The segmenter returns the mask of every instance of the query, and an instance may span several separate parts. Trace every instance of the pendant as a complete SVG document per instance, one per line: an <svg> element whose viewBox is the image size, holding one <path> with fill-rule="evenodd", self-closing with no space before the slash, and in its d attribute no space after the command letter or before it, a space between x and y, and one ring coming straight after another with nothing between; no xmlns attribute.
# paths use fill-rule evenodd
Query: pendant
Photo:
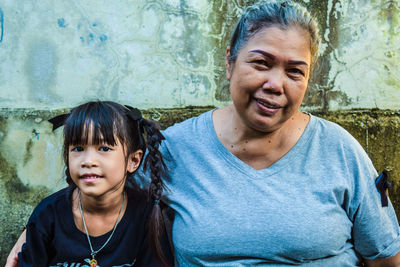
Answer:
<svg viewBox="0 0 400 267"><path fill-rule="evenodd" d="M90 262L90 267L97 267L98 265L97 266L97 262L94 257L94 255L92 259Z"/></svg>

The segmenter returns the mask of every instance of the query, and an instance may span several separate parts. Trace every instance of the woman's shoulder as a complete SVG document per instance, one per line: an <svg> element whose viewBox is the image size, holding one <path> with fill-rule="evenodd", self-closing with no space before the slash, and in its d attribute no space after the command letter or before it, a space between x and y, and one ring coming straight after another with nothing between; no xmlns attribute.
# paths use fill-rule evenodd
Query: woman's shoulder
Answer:
<svg viewBox="0 0 400 267"><path fill-rule="evenodd" d="M312 124L313 130L325 138L329 138L334 141L335 140L338 142L343 142L351 144L359 142L341 125L335 122L330 121L326 119L313 115L310 114L311 118L313 122Z"/></svg>
<svg viewBox="0 0 400 267"><path fill-rule="evenodd" d="M203 128L208 126L206 126L210 121L211 123L211 117L213 110L211 110L194 117L185 120L181 122L176 123L165 130L164 129L163 134L168 138L173 138L181 136L185 136L188 132L192 132L197 130L199 128Z"/></svg>
<svg viewBox="0 0 400 267"><path fill-rule="evenodd" d="M328 150L330 154L334 153L336 150L336 153L346 157L347 164L350 164L352 162L355 164L362 162L366 164L372 165L369 158L365 150L357 139L351 134L342 126L337 123L318 117L311 115L313 122L313 130L315 134L314 142L319 142L320 146L319 147L325 150Z"/></svg>

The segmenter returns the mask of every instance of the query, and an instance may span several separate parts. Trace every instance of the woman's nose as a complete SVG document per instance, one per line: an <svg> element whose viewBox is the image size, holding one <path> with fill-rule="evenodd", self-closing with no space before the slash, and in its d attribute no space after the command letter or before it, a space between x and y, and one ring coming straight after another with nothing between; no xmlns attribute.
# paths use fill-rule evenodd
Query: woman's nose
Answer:
<svg viewBox="0 0 400 267"><path fill-rule="evenodd" d="M277 69L273 69L266 73L265 81L262 87L264 91L275 94L281 94L283 93L284 79L284 72L281 70Z"/></svg>

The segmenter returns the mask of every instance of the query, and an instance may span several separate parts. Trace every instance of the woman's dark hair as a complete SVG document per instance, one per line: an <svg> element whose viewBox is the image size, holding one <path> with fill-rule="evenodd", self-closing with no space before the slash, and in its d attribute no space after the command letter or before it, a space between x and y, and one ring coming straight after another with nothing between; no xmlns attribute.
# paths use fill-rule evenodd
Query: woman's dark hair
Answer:
<svg viewBox="0 0 400 267"><path fill-rule="evenodd" d="M65 171L67 183L71 186L75 187L69 172L68 163L69 146L88 144L89 139L95 145L106 143L112 146L120 142L126 150L126 164L130 155L141 148L145 156L143 162L145 170L149 168L151 180L148 193L154 204L152 210L151 218L149 223L150 245L158 258L165 263L165 259L161 247L161 239L164 229L164 224L159 203L163 190L163 182L162 178L165 174L166 167L161 152L158 150L162 140L164 139L157 124L153 121L144 119L138 109L128 106L124 106L114 102L108 101L93 101L78 106L72 109L70 114L66 119L64 123L64 133L63 156L66 167ZM128 178L132 179L131 174L128 174ZM91 136L88 135L91 129Z"/></svg>
<svg viewBox="0 0 400 267"><path fill-rule="evenodd" d="M300 5L289 0L276 1L272 0L267 1L262 0L246 8L238 22L232 36L230 43L230 54L228 60L232 62L235 62L240 50L244 47L251 37L266 27L274 26L278 26L284 29L293 26L297 26L303 29L309 33L310 37L311 65L311 70L314 67L318 57L318 52L320 40L318 25L316 21L305 8Z"/></svg>

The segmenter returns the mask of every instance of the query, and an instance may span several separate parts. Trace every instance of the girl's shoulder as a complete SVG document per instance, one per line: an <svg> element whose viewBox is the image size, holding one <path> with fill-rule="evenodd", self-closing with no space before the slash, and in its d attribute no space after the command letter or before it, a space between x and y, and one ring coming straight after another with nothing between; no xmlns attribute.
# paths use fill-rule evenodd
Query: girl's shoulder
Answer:
<svg viewBox="0 0 400 267"><path fill-rule="evenodd" d="M49 210L50 209L60 209L71 206L71 195L73 191L73 188L69 187L62 189L46 197L42 200L39 203L34 210L34 213L41 213Z"/></svg>
<svg viewBox="0 0 400 267"><path fill-rule="evenodd" d="M150 198L148 195L147 190L142 189L138 187L131 186L127 186L125 191L126 191L128 199L128 206L129 206L135 210L139 211L140 210L147 213L151 209L152 205L151 206Z"/></svg>
<svg viewBox="0 0 400 267"><path fill-rule="evenodd" d="M28 221L27 229L32 229L32 227L43 234L50 234L54 230L54 226L59 222L65 225L70 225L73 221L72 217L71 202L71 196L73 188L68 187L54 193L45 198L36 206L31 215Z"/></svg>

